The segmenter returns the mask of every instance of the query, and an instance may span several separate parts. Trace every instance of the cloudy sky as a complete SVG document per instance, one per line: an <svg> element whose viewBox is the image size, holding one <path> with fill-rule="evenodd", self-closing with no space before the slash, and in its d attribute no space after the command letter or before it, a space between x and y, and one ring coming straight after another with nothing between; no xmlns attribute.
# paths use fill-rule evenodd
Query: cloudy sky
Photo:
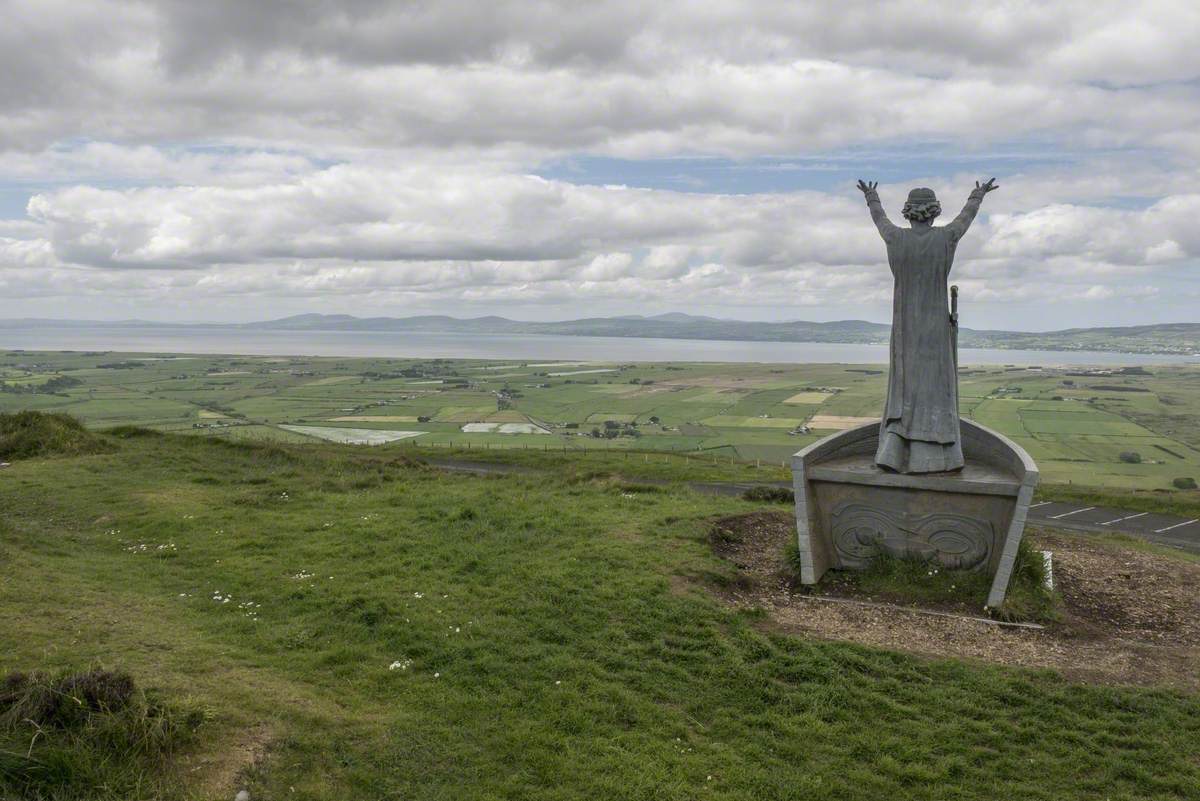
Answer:
<svg viewBox="0 0 1200 801"><path fill-rule="evenodd" d="M977 180L995 175L1000 185L960 248L955 270L966 326L1041 330L1069 326L1200 320L1200 8L1195 2L1043 2L747 3L719 0L634 2L233 0L0 0L0 316L250 321L299 313L504 315L528 320L678 311L746 319L888 319L891 285L880 243L854 181L874 178L894 221L910 186L932 186L951 216Z"/></svg>

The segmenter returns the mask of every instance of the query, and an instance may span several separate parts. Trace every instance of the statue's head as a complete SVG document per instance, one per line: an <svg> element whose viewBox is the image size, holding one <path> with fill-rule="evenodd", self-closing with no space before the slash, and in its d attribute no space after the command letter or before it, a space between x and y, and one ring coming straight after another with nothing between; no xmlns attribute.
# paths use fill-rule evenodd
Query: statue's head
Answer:
<svg viewBox="0 0 1200 801"><path fill-rule="evenodd" d="M926 188L914 188L910 192L901 213L904 218L914 222L932 222L941 212L941 207L932 189Z"/></svg>

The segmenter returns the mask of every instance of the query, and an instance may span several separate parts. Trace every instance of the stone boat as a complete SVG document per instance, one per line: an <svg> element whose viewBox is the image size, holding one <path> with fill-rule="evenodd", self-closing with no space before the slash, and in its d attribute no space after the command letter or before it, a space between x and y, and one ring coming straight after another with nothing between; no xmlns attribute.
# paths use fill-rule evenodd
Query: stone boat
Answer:
<svg viewBox="0 0 1200 801"><path fill-rule="evenodd" d="M965 467L952 473L900 474L880 469L874 462L880 423L871 423L828 436L793 455L793 469L801 576L803 584L816 584L828 569L862 569L880 555L924 560L950 568L989 573L993 578L987 601L989 607L999 606L1005 598L1030 504L1039 476L1036 464L1022 448L1004 436L968 419L960 420Z"/></svg>

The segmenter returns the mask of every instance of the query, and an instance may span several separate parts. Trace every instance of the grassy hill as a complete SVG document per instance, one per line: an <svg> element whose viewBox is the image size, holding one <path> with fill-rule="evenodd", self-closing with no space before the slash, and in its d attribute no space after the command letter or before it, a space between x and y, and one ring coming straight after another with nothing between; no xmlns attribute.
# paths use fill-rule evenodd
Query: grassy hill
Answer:
<svg viewBox="0 0 1200 801"><path fill-rule="evenodd" d="M1052 674L930 659L788 635L765 624L761 614L727 608L702 588L730 581L730 567L714 555L707 539L713 518L763 508L750 502L633 484L580 472L476 478L441 473L406 460L401 449L241 442L124 430L105 453L19 460L0 474L0 672L118 668L163 697L206 711L206 721L166 766L53 797L227 798L246 785L254 798L587 799L938 799L1193 798L1200 794L1200 699L1177 691L1077 685ZM0 797L12 795L12 766L54 739L15 724L0 741Z"/></svg>

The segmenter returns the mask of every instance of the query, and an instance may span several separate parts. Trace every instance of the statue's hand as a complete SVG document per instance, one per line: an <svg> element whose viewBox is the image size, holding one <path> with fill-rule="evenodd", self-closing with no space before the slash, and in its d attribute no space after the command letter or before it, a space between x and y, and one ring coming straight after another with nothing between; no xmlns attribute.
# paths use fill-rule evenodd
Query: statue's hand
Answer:
<svg viewBox="0 0 1200 801"><path fill-rule="evenodd" d="M878 184L878 182L865 182L861 179L857 182L857 186L865 195L875 191Z"/></svg>
<svg viewBox="0 0 1200 801"><path fill-rule="evenodd" d="M999 188L995 183L995 178L993 177L983 184L976 181L975 188L984 194Z"/></svg>

